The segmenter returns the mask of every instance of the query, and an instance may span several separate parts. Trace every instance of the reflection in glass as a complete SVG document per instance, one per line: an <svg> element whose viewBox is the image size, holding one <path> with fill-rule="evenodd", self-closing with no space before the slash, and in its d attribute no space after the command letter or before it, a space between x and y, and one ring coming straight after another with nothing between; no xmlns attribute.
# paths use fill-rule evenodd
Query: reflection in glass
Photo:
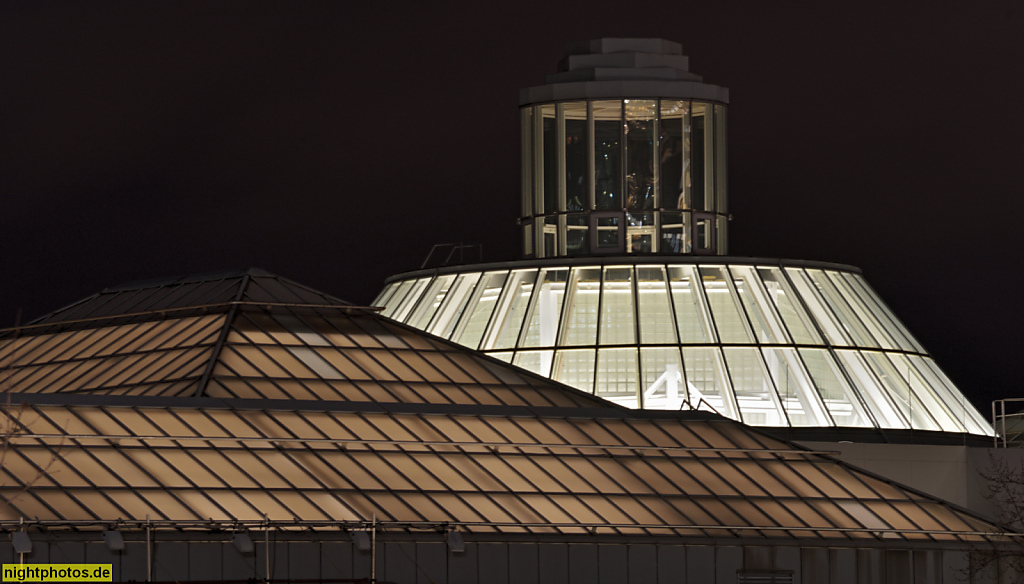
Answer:
<svg viewBox="0 0 1024 584"><path fill-rule="evenodd" d="M688 194L688 186L683 179L684 160L686 159L684 136L687 132L683 127L688 125L688 101L662 100L660 105L661 109L661 124L659 130L659 170L660 202L659 207L667 209L689 209Z"/></svg>
<svg viewBox="0 0 1024 584"><path fill-rule="evenodd" d="M570 102L562 104L565 121L565 173L566 207L569 212L582 211L590 209L587 175L587 107L586 102Z"/></svg>
<svg viewBox="0 0 1024 584"><path fill-rule="evenodd" d="M625 122L624 126L625 138L626 174L625 180L626 192L626 208L632 211L653 210L655 206L655 128L658 105L656 100L635 100L624 100Z"/></svg>
<svg viewBox="0 0 1024 584"><path fill-rule="evenodd" d="M594 121L594 161L595 183L595 210L613 210L623 208L622 189L622 175L620 145L622 128L621 111L622 102L617 101L593 101Z"/></svg>
<svg viewBox="0 0 1024 584"><path fill-rule="evenodd" d="M596 371L596 395L630 408L637 408L639 404L637 386L637 353L635 348L624 349L599 349Z"/></svg>
<svg viewBox="0 0 1024 584"><path fill-rule="evenodd" d="M601 299L601 324L599 342L603 345L636 343L635 331L631 267L607 267L604 272L604 280Z"/></svg>

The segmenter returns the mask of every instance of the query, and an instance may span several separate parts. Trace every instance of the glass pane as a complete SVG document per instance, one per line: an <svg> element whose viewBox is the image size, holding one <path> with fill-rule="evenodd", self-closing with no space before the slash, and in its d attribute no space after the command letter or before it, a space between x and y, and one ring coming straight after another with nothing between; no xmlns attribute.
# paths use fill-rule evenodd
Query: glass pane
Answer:
<svg viewBox="0 0 1024 584"><path fill-rule="evenodd" d="M879 426L883 428L894 428L901 429L910 427L909 423L904 420L888 397L888 393L882 388L861 357L859 352L851 350L838 350L834 352L845 369L846 376L853 381L859 394L864 400Z"/></svg>
<svg viewBox="0 0 1024 584"><path fill-rule="evenodd" d="M468 315L460 321L459 328L452 336L452 340L471 348L476 349L479 345L507 276L507 272L493 272L484 275L480 283L475 290L467 308Z"/></svg>
<svg viewBox="0 0 1024 584"><path fill-rule="evenodd" d="M709 311L704 299L703 290L699 279L693 266L669 266L669 273L670 287L674 305L677 325L681 343L702 343L715 342L716 336L710 320Z"/></svg>
<svg viewBox="0 0 1024 584"><path fill-rule="evenodd" d="M620 147L622 126L621 111L621 101L593 101L594 128L595 209L600 210L614 210L623 208L622 189L622 175Z"/></svg>
<svg viewBox="0 0 1024 584"><path fill-rule="evenodd" d="M830 426L832 422L810 379L794 349L790 348L761 348L767 368L774 381L791 426Z"/></svg>
<svg viewBox="0 0 1024 584"><path fill-rule="evenodd" d="M799 299L785 278L780 268L770 267L758 267L758 272L765 286L768 296L774 304L778 312L781 316L794 342L800 344L820 344L821 340L815 328L811 319L804 309Z"/></svg>
<svg viewBox="0 0 1024 584"><path fill-rule="evenodd" d="M470 294L481 277L481 273L469 273L460 275L448 294L442 307L433 322L427 330L433 334L446 338L450 337L452 331L469 302Z"/></svg>
<svg viewBox="0 0 1024 584"><path fill-rule="evenodd" d="M683 179L684 157L684 124L688 128L688 101L662 100L660 104L661 110L661 126L659 130L659 167L660 207L667 209L688 209L687 186Z"/></svg>
<svg viewBox="0 0 1024 584"><path fill-rule="evenodd" d="M711 210L706 202L705 181L707 166L705 159L709 149L705 147L707 140L712 134L706 132L706 116L708 108L706 103L694 102L691 107L689 151L691 158L685 168L689 176L683 179L690 183L690 208L697 210Z"/></svg>
<svg viewBox="0 0 1024 584"><path fill-rule="evenodd" d="M554 370L552 375L552 379L590 393L594 392L595 351L591 349L582 350L566 350L560 351L556 354Z"/></svg>
<svg viewBox="0 0 1024 584"><path fill-rule="evenodd" d="M421 329L426 329L426 327L437 310L448 291L455 277L454 275L444 275L436 278L431 283L418 306L406 322L415 327Z"/></svg>
<svg viewBox="0 0 1024 584"><path fill-rule="evenodd" d="M590 210L587 174L587 107L586 102L569 102L563 104L565 131L565 173L566 205L568 212Z"/></svg>
<svg viewBox="0 0 1024 584"><path fill-rule="evenodd" d="M940 392L947 404L957 404L953 408L959 408L960 415L958 417L972 433L992 436L994 433L989 422L982 416L939 368L932 359L911 354L910 360L916 367L930 382L931 386Z"/></svg>
<svg viewBox="0 0 1024 584"><path fill-rule="evenodd" d="M691 249L687 237L688 232L685 228L683 223L684 219L684 214L687 219L690 215L677 212L660 212L661 224L660 228L661 232L661 240L658 252L667 254L690 253Z"/></svg>
<svg viewBox="0 0 1024 584"><path fill-rule="evenodd" d="M715 143L714 155L715 159L715 210L720 213L725 213L727 209L727 142L726 106L717 104L714 105Z"/></svg>
<svg viewBox="0 0 1024 584"><path fill-rule="evenodd" d="M731 285L731 280L723 268L718 266L702 266L699 270L703 284L719 336L723 343L750 343L751 339L749 330Z"/></svg>
<svg viewBox="0 0 1024 584"><path fill-rule="evenodd" d="M548 350L546 351L517 351L513 360L513 364L543 376L548 377L551 370L553 351Z"/></svg>
<svg viewBox="0 0 1024 584"><path fill-rule="evenodd" d="M642 399L642 406L646 409L659 409L678 410L682 408L686 396L684 384L682 364L678 348L641 348L642 381L643 392Z"/></svg>
<svg viewBox="0 0 1024 584"><path fill-rule="evenodd" d="M558 150L557 127L554 104L545 104L540 107L542 118L542 128L543 134L541 144L542 148L543 172L542 176L543 196L543 213L555 213L558 209L558 178L559 174L558 161Z"/></svg>
<svg viewBox="0 0 1024 584"><path fill-rule="evenodd" d="M521 115L521 190L521 197L522 201L521 216L526 217L533 215L532 199L533 195L533 162L532 141L533 107L525 107L520 109Z"/></svg>
<svg viewBox="0 0 1024 584"><path fill-rule="evenodd" d="M682 351L685 371L687 398L692 408L710 410L732 419L740 420L735 405L735 399L729 384L721 354L718 349L699 347L684 347Z"/></svg>
<svg viewBox="0 0 1024 584"><path fill-rule="evenodd" d="M754 268L750 266L734 266L729 268L733 276L736 290L745 308L756 337L759 342L770 343L785 343L789 341L782 324L780 320L773 310L774 303L769 300L766 290L760 285L760 279L756 276Z"/></svg>
<svg viewBox="0 0 1024 584"><path fill-rule="evenodd" d="M637 266L637 298L640 323L640 337L641 343L646 344L678 343L674 326L674 316L671 309L666 281L665 269L661 266Z"/></svg>
<svg viewBox="0 0 1024 584"><path fill-rule="evenodd" d="M599 343L603 345L614 344L631 344L636 342L634 315L632 280L632 267L606 267L604 271L604 280L602 288L601 309L602 318L599 339Z"/></svg>
<svg viewBox="0 0 1024 584"><path fill-rule="evenodd" d="M515 346L535 282L537 274L535 270L511 272L501 298L498 303L487 337L484 342L483 349L496 349L511 348Z"/></svg>
<svg viewBox="0 0 1024 584"><path fill-rule="evenodd" d="M925 379L909 361L905 355L889 353L885 354L894 368L908 384L913 394L931 416L939 425L943 431L956 432L966 432L965 428L954 413L955 409L951 409L936 393Z"/></svg>
<svg viewBox="0 0 1024 584"><path fill-rule="evenodd" d="M858 291L853 290L841 272L825 272L850 307L865 325L873 338L885 349L896 349L897 345L879 321L874 311L863 302Z"/></svg>
<svg viewBox="0 0 1024 584"><path fill-rule="evenodd" d="M822 297L839 320L844 329L853 340L856 346L863 347L879 347L878 343L870 334L866 328L822 270L813 270L807 270L808 275L821 293Z"/></svg>
<svg viewBox="0 0 1024 584"><path fill-rule="evenodd" d="M861 354L888 391L892 400L907 418L911 420L913 429L937 430L941 429L918 398L911 390L908 384L885 357L883 353L866 351Z"/></svg>
<svg viewBox="0 0 1024 584"><path fill-rule="evenodd" d="M566 299L565 320L564 328L561 334L562 344L567 346L582 345L595 345L596 341L600 285L600 268L577 268L572 271L568 295Z"/></svg>
<svg viewBox="0 0 1024 584"><path fill-rule="evenodd" d="M382 307L387 306L387 302L398 288L398 283L389 283L391 284L386 284L384 288L378 295L370 305L371 306L377 306Z"/></svg>
<svg viewBox="0 0 1024 584"><path fill-rule="evenodd" d="M555 345L564 294L569 270L562 268L541 270L539 289L534 296L521 347L550 347ZM551 364L548 360L548 369Z"/></svg>
<svg viewBox="0 0 1024 584"><path fill-rule="evenodd" d="M659 103L655 100L644 100L628 99L623 102L625 122L626 192L627 196L626 208L632 211L653 210L655 206L655 138L656 114Z"/></svg>
<svg viewBox="0 0 1024 584"><path fill-rule="evenodd" d="M836 318L821 297L816 286L812 283L805 270L798 268L785 268L785 272L790 278L803 301L813 316L818 326L825 334L830 344L840 346L848 346L852 344L848 337L840 326Z"/></svg>
<svg viewBox="0 0 1024 584"><path fill-rule="evenodd" d="M408 280L396 284L392 284L392 286L398 286L395 292L388 302L389 302L382 314L388 317L392 317L404 300L414 282L412 280Z"/></svg>
<svg viewBox="0 0 1024 584"><path fill-rule="evenodd" d="M589 227L587 215L580 213L569 213L566 218L566 252L568 256L584 255L588 253L589 247Z"/></svg>
<svg viewBox="0 0 1024 584"><path fill-rule="evenodd" d="M836 425L844 427L873 427L873 423L856 393L846 381L833 357L826 350L814 349L799 349L799 353L802 358L818 392Z"/></svg>
<svg viewBox="0 0 1024 584"><path fill-rule="evenodd" d="M598 351L598 361L596 371L596 395L604 398L626 407L635 408L639 407L638 403L637 370L637 353L635 347L626 349L602 349Z"/></svg>
<svg viewBox="0 0 1024 584"><path fill-rule="evenodd" d="M869 285L863 277L853 274L843 273L844 277L853 285L854 289L859 290L869 308L882 322L892 337L896 339L904 350L915 351L925 353L924 349L914 338Z"/></svg>
<svg viewBox="0 0 1024 584"><path fill-rule="evenodd" d="M759 354L755 348L746 348L728 347L723 349L743 423L762 426L787 426L788 422L781 408L781 404L773 386L767 377Z"/></svg>
<svg viewBox="0 0 1024 584"><path fill-rule="evenodd" d="M419 300L422 292L431 278L421 278L414 282L410 291L408 294L397 307L395 311L391 317L400 321L405 322L406 318Z"/></svg>

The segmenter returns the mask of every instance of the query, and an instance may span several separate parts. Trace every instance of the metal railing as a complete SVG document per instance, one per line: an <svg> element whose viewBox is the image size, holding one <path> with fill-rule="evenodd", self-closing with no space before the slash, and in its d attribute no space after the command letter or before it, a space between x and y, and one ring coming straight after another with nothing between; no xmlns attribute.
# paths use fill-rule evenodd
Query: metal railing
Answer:
<svg viewBox="0 0 1024 584"><path fill-rule="evenodd" d="M992 425L995 432L993 439L995 448L1024 447L1024 398L1008 398L992 401ZM1022 404L1014 411L1007 413L1007 404L1015 404Z"/></svg>

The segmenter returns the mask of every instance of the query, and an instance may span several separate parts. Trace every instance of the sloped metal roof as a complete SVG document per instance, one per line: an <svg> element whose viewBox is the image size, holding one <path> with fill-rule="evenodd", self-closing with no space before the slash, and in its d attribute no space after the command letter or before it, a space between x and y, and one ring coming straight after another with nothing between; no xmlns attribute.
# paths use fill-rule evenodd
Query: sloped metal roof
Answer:
<svg viewBox="0 0 1024 584"><path fill-rule="evenodd" d="M473 534L595 534L807 540L961 542L987 538L1002 531L968 512L711 413L631 411L353 306L321 304L321 296L299 304L274 297L258 302L212 303L183 289L181 297L197 298L156 312L97 310L7 333L0 341L0 385L9 393L2 409L8 441L0 469L0 523L13 524L24 518L53 527L94 528L114 522L155 521L170 525L273 521L314 529L330 529L376 520L409 526L452 524ZM195 281L194 290L209 289L209 282Z"/></svg>

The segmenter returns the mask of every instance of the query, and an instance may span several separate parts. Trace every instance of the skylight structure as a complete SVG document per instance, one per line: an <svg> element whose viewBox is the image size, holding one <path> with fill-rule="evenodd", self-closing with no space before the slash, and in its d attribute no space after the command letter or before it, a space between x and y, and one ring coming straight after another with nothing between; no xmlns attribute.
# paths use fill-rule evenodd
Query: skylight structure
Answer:
<svg viewBox="0 0 1024 584"><path fill-rule="evenodd" d="M708 410L756 426L902 429L992 435L992 429L854 267L820 262L729 257L726 158L727 89L705 83L691 72L678 44L658 39L602 39L573 46L546 84L521 91L523 261L422 270L392 277L375 301L385 315L630 408Z"/></svg>
<svg viewBox="0 0 1024 584"><path fill-rule="evenodd" d="M364 529L370 524L392 531L457 529L473 538L522 533L532 536L670 536L705 541L709 538L750 538L852 546L888 540L930 548L1002 538L1002 530L966 511L708 412L643 412L626 409L265 272L245 272L112 288L15 330L0 331L0 359L8 398L0 409L6 440L0 475L0 524L6 528L93 532L116 525L127 532L155 529L222 531L258 527L303 531Z"/></svg>

